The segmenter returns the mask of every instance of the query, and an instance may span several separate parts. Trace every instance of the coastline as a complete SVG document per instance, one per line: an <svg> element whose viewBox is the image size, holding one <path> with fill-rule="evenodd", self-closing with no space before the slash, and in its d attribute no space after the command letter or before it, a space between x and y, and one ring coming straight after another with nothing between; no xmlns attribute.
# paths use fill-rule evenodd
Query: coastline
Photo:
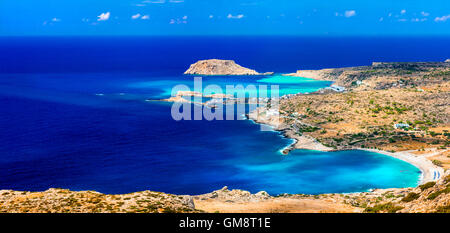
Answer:
<svg viewBox="0 0 450 233"><path fill-rule="evenodd" d="M280 122L278 115L263 116L259 113L259 108L247 114L247 119L252 121L257 124L264 125L271 128L274 131L282 132L280 133L286 138L295 140L289 145L282 149L282 154L288 154L291 150L298 149L302 149L324 151L334 151L335 149L327 147L320 143L314 138L309 136L303 135L298 135L290 129L284 124Z"/></svg>
<svg viewBox="0 0 450 233"><path fill-rule="evenodd" d="M257 109L248 114L247 118L255 123L271 127L275 131L281 132L284 137L295 140L294 142L282 149L280 153L286 155L291 151L297 149L315 150L324 152L337 151L341 151L338 149L334 149L323 145L314 138L310 136L296 134L284 124L280 122L278 116L272 116L262 115L260 110ZM425 157L429 154L421 155L415 155L409 152L413 151L390 152L376 149L358 148L353 148L350 150L360 150L378 153L398 159L408 163L416 167L421 171L421 175L417 183L417 186L428 182L441 180L445 172L443 168L435 165Z"/></svg>
<svg viewBox="0 0 450 233"><path fill-rule="evenodd" d="M411 164L421 170L422 173L419 181L418 185L433 181L438 181L442 177L445 172L443 168L435 165L423 155L419 156L413 154L408 151L403 151L394 153L386 151L376 149L354 148L357 150L361 150L373 152L377 153L382 154L396 158Z"/></svg>
<svg viewBox="0 0 450 233"><path fill-rule="evenodd" d="M279 153L286 155L291 151L297 149L313 150L325 152L347 150L361 150L373 152L399 159L414 166L420 170L421 174L417 182L417 186L432 181L438 181L444 173L444 169L433 164L430 160L425 157L428 155L416 155L410 152L414 151L403 151L394 153L377 149L371 149L356 147L347 149L335 149L324 145L315 138L305 134L301 135L298 134L279 119L284 117L277 114L270 110L268 111L257 109L246 115L246 118L256 124L262 125L267 130L281 132L280 136L293 140L289 144L279 149ZM313 79L313 77L307 77ZM304 123L297 121L302 124Z"/></svg>
<svg viewBox="0 0 450 233"><path fill-rule="evenodd" d="M89 212L120 213L134 212L149 213L234 213L244 213L248 212L257 213L277 212L284 213L324 213L362 213L371 208L362 207L361 203L371 206L376 205L380 199L391 202L395 200L401 203L405 193L418 192L419 188L404 188L374 189L360 192L340 193L330 193L315 195L295 194L287 194L272 196L264 191L256 193L238 189L229 190L225 187L221 189L198 195L177 195L147 190L128 194L104 194L93 191L73 191L61 189L51 189L40 192L36 192L5 190L0 190L0 202L4 208L0 211L15 212L52 212L56 213L65 211L85 213ZM437 168L423 155L413 155L410 151L393 153L381 150L357 148L353 150L362 150L374 152L397 158L418 167L422 171L422 176L418 183L418 185L434 180L443 180L445 174L442 168ZM315 140L306 142L289 136L306 137L288 133L294 132L286 127L274 126L270 124L259 122L247 116L250 121L256 124L264 125L273 131L284 132L279 135L294 140L288 147L292 150L300 148L304 149L312 145L323 145ZM420 209L414 207L406 206L414 212L432 212L436 206L429 205ZM69 198L83 204L69 206L60 199ZM104 205L91 206L89 201L93 199ZM324 150L317 146L314 150L323 151L338 151L331 148ZM18 206L15 201L20 199L28 201ZM434 175L436 171L443 171L438 178ZM150 203L147 207L141 203ZM394 200L387 196L395 196ZM374 200L375 204L369 204Z"/></svg>

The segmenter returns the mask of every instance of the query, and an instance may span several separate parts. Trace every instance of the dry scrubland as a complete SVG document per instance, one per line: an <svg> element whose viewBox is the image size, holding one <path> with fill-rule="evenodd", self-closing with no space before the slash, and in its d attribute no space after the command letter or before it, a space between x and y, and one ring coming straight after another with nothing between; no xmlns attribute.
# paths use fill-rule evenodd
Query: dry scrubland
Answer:
<svg viewBox="0 0 450 233"><path fill-rule="evenodd" d="M282 121L291 127L295 134L312 136L325 145L336 149L355 148L376 148L388 151L421 150L428 148L446 149L449 145L450 129L450 62L436 63L375 63L374 66L338 69L334 70L315 71L315 75L323 79L333 80L337 84L346 87L348 91L341 93L336 93L328 91L321 91L308 95L300 95L281 102L280 109ZM409 124L408 128L395 129L395 124Z"/></svg>
<svg viewBox="0 0 450 233"><path fill-rule="evenodd" d="M108 195L92 191L83 191L77 192L64 189L52 189L42 192L33 192L5 190L0 190L0 212L12 212L16 213L20 212L45 213L65 213L74 212L78 213L85 212L106 212L111 213L120 212L124 213L128 212L145 213L164 213L187 212L200 212L194 209L194 205L192 197L188 196L167 194L158 192L146 191L127 194L115 195Z"/></svg>
<svg viewBox="0 0 450 233"><path fill-rule="evenodd" d="M347 194L325 194L317 195L287 194L276 196L271 196L264 192L254 194L241 190L229 190L225 188L206 194L195 196L183 196L147 191L117 195L107 195L92 191L84 191L78 192L61 189L50 189L44 192L25 192L6 190L0 191L0 212L21 213L128 213L194 213L201 212L224 213L240 213L244 212L259 213L356 213L360 212L377 213L392 213L396 212L403 213L418 212L427 213L440 212L450 213L450 172L447 172L446 177L437 182L430 182L415 188L378 190L370 192Z"/></svg>
<svg viewBox="0 0 450 233"><path fill-rule="evenodd" d="M450 109L448 103L450 95L448 84L429 86L430 91L417 88L399 88L383 90L365 90L342 93L303 95L282 102L280 109L282 113L284 122L298 128L297 133L313 136L325 145L339 150L347 147L378 148L385 150L423 149L432 145L436 147L444 147L448 145ZM411 126L409 130L394 128L394 124L405 123ZM295 119L301 123L294 123Z"/></svg>

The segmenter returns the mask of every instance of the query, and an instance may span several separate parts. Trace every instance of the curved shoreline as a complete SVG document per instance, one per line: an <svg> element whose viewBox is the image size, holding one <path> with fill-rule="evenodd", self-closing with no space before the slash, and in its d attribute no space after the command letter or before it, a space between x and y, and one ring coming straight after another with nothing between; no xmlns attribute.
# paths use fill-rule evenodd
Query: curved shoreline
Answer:
<svg viewBox="0 0 450 233"><path fill-rule="evenodd" d="M398 159L413 165L421 171L421 175L417 183L417 186L432 181L438 181L444 174L444 169L435 165L423 155L415 155L409 152L412 151L404 151L392 153L393 152L384 151L376 149L357 148L353 148L350 150L360 150L378 153ZM315 150L324 152L337 151L341 151L343 150L329 148L323 145L310 136L299 136L294 134L287 129L287 127L283 127L282 124L274 125L270 119L262 118L258 113L258 108L253 112L248 114L246 118L257 124L268 125L275 131L281 132L284 137L289 139L293 139L295 141L281 150L282 154L287 154L291 151L297 149L302 149Z"/></svg>
<svg viewBox="0 0 450 233"><path fill-rule="evenodd" d="M444 173L444 169L435 165L429 160L424 156L418 156L413 154L408 151L403 151L394 153L375 149L356 148L356 150L361 150L373 152L390 156L403 161L411 164L421 170L422 173L420 178L418 184L419 185L429 182L438 180L442 177Z"/></svg>

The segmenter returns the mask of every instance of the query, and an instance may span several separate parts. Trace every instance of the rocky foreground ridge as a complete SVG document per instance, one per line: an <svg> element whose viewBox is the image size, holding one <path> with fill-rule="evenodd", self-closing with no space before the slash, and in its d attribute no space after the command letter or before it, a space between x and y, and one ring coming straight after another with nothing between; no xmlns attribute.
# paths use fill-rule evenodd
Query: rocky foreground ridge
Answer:
<svg viewBox="0 0 450 233"><path fill-rule="evenodd" d="M11 190L0 190L0 213L96 213L125 213L129 212L138 213L169 213L200 212L194 208L193 198L185 195L175 195L158 192L148 191L137 192L128 194L112 195L108 195L93 191L72 191L65 189L60 189L52 188L42 192L15 191Z"/></svg>
<svg viewBox="0 0 450 233"><path fill-rule="evenodd" d="M188 74L195 75L193 74L202 75L267 75L273 73L260 73L252 69L246 68L239 65L234 62L236 61L230 60L211 59L207 60L201 60L191 65L187 71L183 74Z"/></svg>
<svg viewBox="0 0 450 233"><path fill-rule="evenodd" d="M444 213L450 213L450 172L447 172L445 177L437 182L430 182L415 188L375 190L371 192L344 194L324 194L316 195L294 194L284 194L276 196L271 196L263 191L254 194L243 190L230 190L226 187L206 194L192 196L186 195L177 195L148 191L137 192L128 194L110 195L100 193L93 191L72 191L64 189L52 189L42 192L27 192L7 190L0 190L0 212L19 213L126 213L130 212L137 213L195 213L199 212L228 213L250 212L255 213L317 213L321 212L336 213L350 212L389 213L412 213L416 212L427 213L437 212Z"/></svg>

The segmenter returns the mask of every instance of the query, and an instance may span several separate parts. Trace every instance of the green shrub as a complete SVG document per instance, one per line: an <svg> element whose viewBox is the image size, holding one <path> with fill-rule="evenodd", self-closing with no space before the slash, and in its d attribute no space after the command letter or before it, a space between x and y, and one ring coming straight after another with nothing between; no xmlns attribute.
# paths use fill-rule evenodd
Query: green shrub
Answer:
<svg viewBox="0 0 450 233"><path fill-rule="evenodd" d="M450 185L448 185L445 189L441 190L435 192L430 194L427 198L429 200L433 200L439 196L439 195L444 194L450 193Z"/></svg>
<svg viewBox="0 0 450 233"><path fill-rule="evenodd" d="M450 182L450 175L447 175L444 179L445 184L446 183Z"/></svg>
<svg viewBox="0 0 450 233"><path fill-rule="evenodd" d="M450 213L450 205L445 205L447 206L440 206L436 209L436 213Z"/></svg>
<svg viewBox="0 0 450 233"><path fill-rule="evenodd" d="M419 198L420 196L420 194L412 192L410 193L400 201L406 202L410 202Z"/></svg>
<svg viewBox="0 0 450 233"><path fill-rule="evenodd" d="M334 141L338 143L342 142L344 139L340 138L333 138Z"/></svg>
<svg viewBox="0 0 450 233"><path fill-rule="evenodd" d="M427 183L426 183L422 185L421 185L418 187L422 190L420 191L423 191L434 186L436 183L437 182L429 182Z"/></svg>
<svg viewBox="0 0 450 233"><path fill-rule="evenodd" d="M374 207L367 207L364 211L364 212L369 213L380 213L384 212L391 213L395 213L400 210L404 208L404 207L399 206L395 206L393 203L389 202L389 203L375 205Z"/></svg>
<svg viewBox="0 0 450 233"><path fill-rule="evenodd" d="M168 207L165 207L162 212L165 213L177 213L178 211L176 209Z"/></svg>
<svg viewBox="0 0 450 233"><path fill-rule="evenodd" d="M314 132L320 129L320 128L313 126L305 126L300 128L299 127L299 132Z"/></svg>
<svg viewBox="0 0 450 233"><path fill-rule="evenodd" d="M437 166L440 166L441 167L443 163L442 162L442 161L437 160L433 160L432 163Z"/></svg>

